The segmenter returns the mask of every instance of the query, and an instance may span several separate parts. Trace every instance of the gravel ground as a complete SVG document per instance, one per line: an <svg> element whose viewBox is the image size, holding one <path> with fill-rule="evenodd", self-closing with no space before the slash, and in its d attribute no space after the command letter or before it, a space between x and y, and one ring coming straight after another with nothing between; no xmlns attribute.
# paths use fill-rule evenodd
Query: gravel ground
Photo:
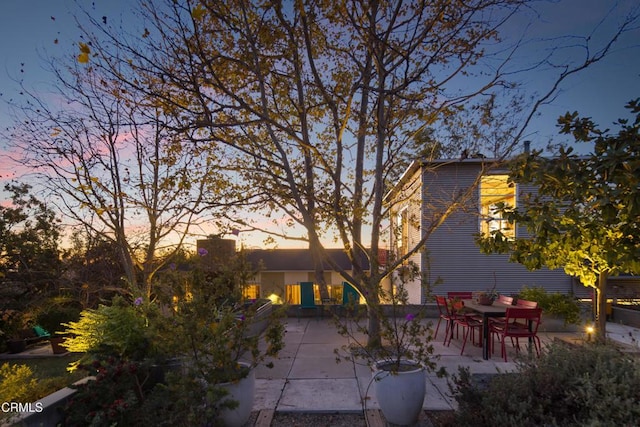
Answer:
<svg viewBox="0 0 640 427"><path fill-rule="evenodd" d="M334 414L315 414L293 413L276 413L270 427L351 427L366 426L365 418L363 414L344 414L340 413Z"/></svg>
<svg viewBox="0 0 640 427"><path fill-rule="evenodd" d="M318 413L276 412L270 426L275 427L363 427L367 426L365 418L363 414L355 413ZM451 413L447 411L429 411L422 414L418 423L412 427L449 427L452 425L447 422ZM246 426L254 426L257 413L254 413Z"/></svg>

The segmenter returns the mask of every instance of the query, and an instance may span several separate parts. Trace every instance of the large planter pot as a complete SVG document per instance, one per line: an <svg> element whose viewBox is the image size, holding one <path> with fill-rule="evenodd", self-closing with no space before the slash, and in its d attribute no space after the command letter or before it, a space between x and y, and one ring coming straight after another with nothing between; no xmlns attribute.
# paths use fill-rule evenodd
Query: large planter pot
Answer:
<svg viewBox="0 0 640 427"><path fill-rule="evenodd" d="M425 368L415 361L406 360L401 362L400 372L394 373L389 372L389 362L376 362L374 368L374 391L383 414L389 423L400 425L410 425L416 422L422 409L426 391L426 373Z"/></svg>
<svg viewBox="0 0 640 427"><path fill-rule="evenodd" d="M26 350L26 341L23 339L17 339L13 340L8 340L7 343L8 352L12 354L15 354L20 353Z"/></svg>
<svg viewBox="0 0 640 427"><path fill-rule="evenodd" d="M232 427L241 427L249 420L253 406L255 390L255 371L251 369L247 377L235 382L219 384L223 388L229 393L223 398L221 403L227 400L238 401L238 406L233 409L224 409L220 415L221 420L223 421L225 426ZM250 365L240 362L242 366L250 367Z"/></svg>
<svg viewBox="0 0 640 427"><path fill-rule="evenodd" d="M49 340L51 344L53 354L64 354L68 352L68 350L64 347L62 345L66 337L62 336L52 336Z"/></svg>
<svg viewBox="0 0 640 427"><path fill-rule="evenodd" d="M171 373L176 374L184 373L184 359L176 357L174 358L170 358L161 362L155 363L150 366L149 379L149 386L151 387L157 384L166 384L166 376Z"/></svg>

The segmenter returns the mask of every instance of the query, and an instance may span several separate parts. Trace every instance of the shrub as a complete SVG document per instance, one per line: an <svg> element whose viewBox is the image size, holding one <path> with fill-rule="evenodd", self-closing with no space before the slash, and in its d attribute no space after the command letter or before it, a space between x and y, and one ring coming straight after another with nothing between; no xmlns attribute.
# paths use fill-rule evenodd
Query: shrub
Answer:
<svg viewBox="0 0 640 427"><path fill-rule="evenodd" d="M459 405L454 426L491 426L500 425L537 426L544 425L567 426L635 425L640 417L640 367L632 356L623 353L613 347L595 344L573 347L559 342L549 346L541 357L524 360L515 374L496 375L484 390L475 385L468 370L462 369L454 379L455 387L452 387Z"/></svg>
<svg viewBox="0 0 640 427"><path fill-rule="evenodd" d="M0 402L9 402L13 401L24 402L33 402L39 398L39 392L38 381L33 372L28 366L15 364L4 363L0 368Z"/></svg>
<svg viewBox="0 0 640 427"><path fill-rule="evenodd" d="M122 425L135 425L139 414L139 407L144 395L143 388L149 377L148 367L136 362L129 362L111 357L106 360L94 360L91 364L78 366L79 368L85 370L96 378L81 384L73 386L77 391L67 403L64 413L64 425L71 426L93 425L97 426Z"/></svg>
<svg viewBox="0 0 640 427"><path fill-rule="evenodd" d="M524 286L517 295L517 299L524 299L538 302L538 306L543 309L543 313L557 315L564 318L565 324L579 324L581 320L581 308L574 296L560 293L559 292L549 293L542 287L530 287Z"/></svg>
<svg viewBox="0 0 640 427"><path fill-rule="evenodd" d="M63 344L69 351L73 352L108 355L138 359L143 358L149 350L149 343L145 333L147 329L146 320L137 308L127 303L124 299L116 297L110 306L100 305L96 310L90 309L82 311L80 318L77 322L69 322L65 332L73 337L68 339Z"/></svg>
<svg viewBox="0 0 640 427"><path fill-rule="evenodd" d="M53 300L51 305L42 310L36 317L36 323L42 327L52 335L63 330L65 323L77 321L79 320L81 310L78 308L70 304L66 305L58 304Z"/></svg>

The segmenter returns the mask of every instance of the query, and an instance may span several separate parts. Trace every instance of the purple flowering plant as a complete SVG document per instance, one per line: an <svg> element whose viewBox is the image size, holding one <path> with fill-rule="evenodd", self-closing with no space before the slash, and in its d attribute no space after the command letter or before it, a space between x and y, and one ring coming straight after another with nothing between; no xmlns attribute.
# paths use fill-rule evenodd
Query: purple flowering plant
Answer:
<svg viewBox="0 0 640 427"><path fill-rule="evenodd" d="M425 307L409 305L406 283L419 277L419 271L415 265L409 264L402 273L393 277L393 290L378 289L379 295L378 304L370 304L367 308L352 306L347 311L348 315L343 318L334 317L339 332L348 339L348 343L335 350L337 362L343 359L358 361L362 360L373 369L380 369L395 373L411 367L419 366L433 372L436 368L435 361L438 357L433 355L433 332L431 323L425 320ZM382 342L372 347L367 345L368 331L368 317L373 315L380 319Z"/></svg>

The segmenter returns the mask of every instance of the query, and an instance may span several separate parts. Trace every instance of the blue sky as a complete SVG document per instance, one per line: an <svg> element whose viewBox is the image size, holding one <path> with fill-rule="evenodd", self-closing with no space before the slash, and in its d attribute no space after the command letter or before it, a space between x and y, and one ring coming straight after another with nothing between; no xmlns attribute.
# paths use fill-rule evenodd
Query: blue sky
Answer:
<svg viewBox="0 0 640 427"><path fill-rule="evenodd" d="M5 127L11 123L4 100L15 97L19 89L13 79L25 79L27 86L46 91L51 77L43 71L42 55L56 56L62 53L77 52L76 44L80 33L73 19L73 12L79 3L97 17L106 16L110 23L121 22L130 16L127 12L133 0L0 0L0 113L0 126ZM529 136L535 147L543 147L550 138L560 139L555 128L556 118L567 111L579 111L581 115L591 117L604 128L609 127L618 118L625 114L623 106L627 101L640 96L640 30L636 29L620 40L611 54L605 60L565 82L560 93L551 105L543 107L529 130ZM563 35L586 36L596 27L590 38L591 49L599 49L625 14L639 5L637 0L561 0L535 3L536 13L529 11L506 28L505 38L507 42L515 40L528 24L528 37L546 40ZM545 54L545 50L552 46L575 44L579 39L564 38L559 40L532 42L524 45L518 56L518 65L534 62ZM542 71L519 74L517 79L524 84L529 95L546 89L551 81L551 73ZM4 142L0 140L0 182L15 177L14 170L2 153ZM584 52L579 49L566 48L557 52L557 59L578 58ZM608 15L615 3L620 7Z"/></svg>

